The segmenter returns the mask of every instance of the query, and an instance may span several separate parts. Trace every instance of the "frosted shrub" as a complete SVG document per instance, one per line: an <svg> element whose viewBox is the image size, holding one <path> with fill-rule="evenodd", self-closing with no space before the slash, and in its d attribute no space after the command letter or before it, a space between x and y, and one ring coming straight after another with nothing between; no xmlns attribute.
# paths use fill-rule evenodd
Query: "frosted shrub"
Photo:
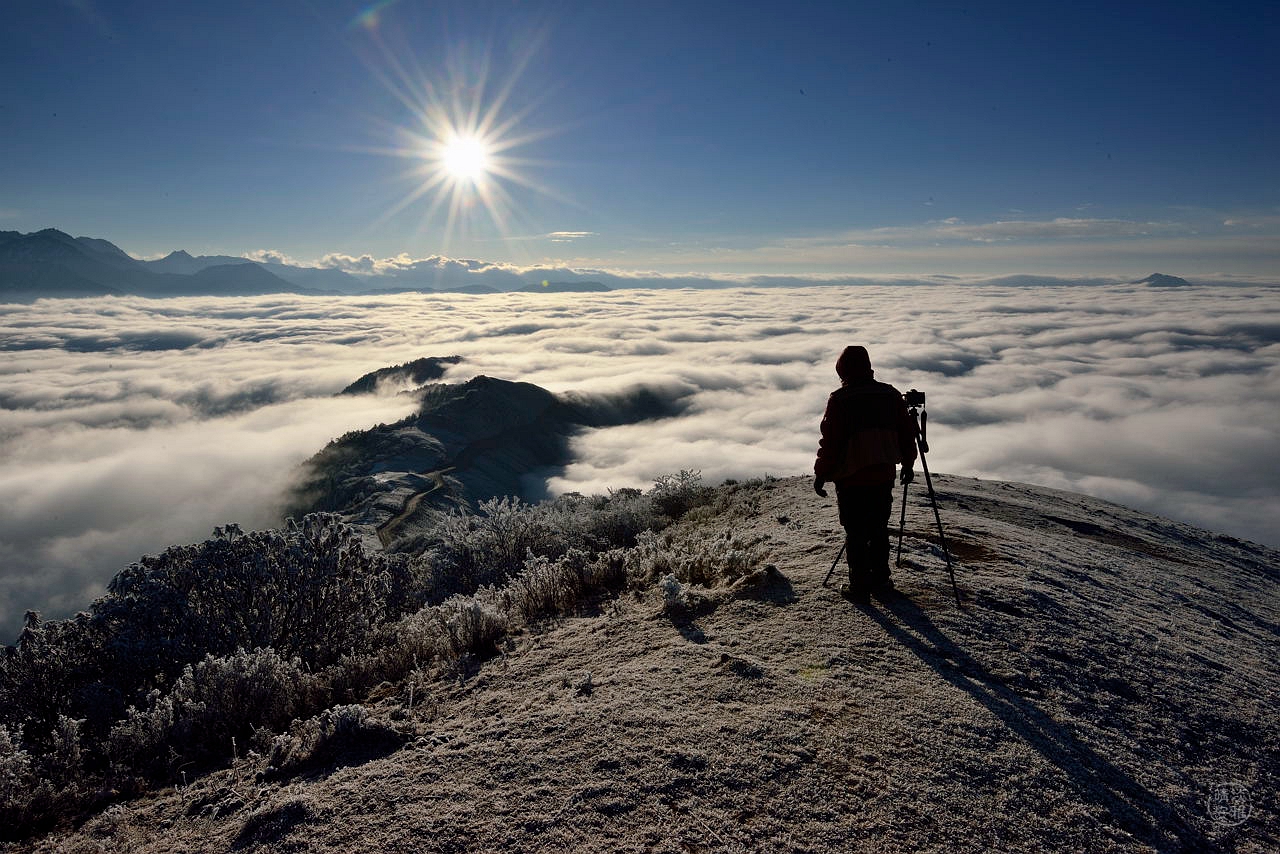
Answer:
<svg viewBox="0 0 1280 854"><path fill-rule="evenodd" d="M660 584L663 593L664 609L667 613L677 613L689 610L693 604L688 589L672 574L668 573L662 577Z"/></svg>
<svg viewBox="0 0 1280 854"><path fill-rule="evenodd" d="M549 522L566 537L570 547L591 550L602 550L632 546L639 532L665 527L671 520L656 510L652 500L637 489L623 488L602 496L585 497L576 493L570 493L536 506L549 516Z"/></svg>
<svg viewBox="0 0 1280 854"><path fill-rule="evenodd" d="M663 475L656 479L653 487L648 494L657 512L674 520L683 516L688 510L708 500L711 490L703 485L700 471L682 470L676 474Z"/></svg>
<svg viewBox="0 0 1280 854"><path fill-rule="evenodd" d="M622 550L613 550L593 555L576 548L555 560L532 556L526 560L523 571L508 586L510 603L527 622L546 615L570 612L587 592L617 586L624 577L624 559Z"/></svg>
<svg viewBox="0 0 1280 854"><path fill-rule="evenodd" d="M701 486L698 473L682 472L678 475L663 476L648 495L634 489L621 489L602 496L585 497L574 492L533 506L508 497L480 503L477 513L441 514L433 530L410 545L424 555L419 573L433 591L429 601L439 601L451 594L468 593L479 587L502 584L522 571L529 555L556 559L576 549L592 553L633 546L641 532L663 528L711 493Z"/></svg>
<svg viewBox="0 0 1280 854"><path fill-rule="evenodd" d="M31 758L21 745L21 730L11 731L5 725L0 725L0 820L6 829L26 821L34 792L34 782Z"/></svg>
<svg viewBox="0 0 1280 854"><path fill-rule="evenodd" d="M341 705L326 710L312 718L294 723L289 732L275 738L267 758L269 778L294 773L309 765L332 761L344 752L373 752L384 753L401 745L405 738L385 723L372 718L365 707L360 705Z"/></svg>
<svg viewBox="0 0 1280 854"><path fill-rule="evenodd" d="M548 558L532 556L526 560L522 571L509 585L512 601L524 619L531 620L546 614L568 610L576 602L582 586L581 570L591 557L581 550L574 549L554 561Z"/></svg>
<svg viewBox="0 0 1280 854"><path fill-rule="evenodd" d="M117 575L97 609L125 629L114 643L152 669L170 670L208 653L227 653L237 648L269 647L318 667L336 661L341 654L364 644L371 627L403 613L411 604L412 579L405 563L367 552L357 533L332 516L315 513L281 531L270 530L243 534L235 525L216 530L214 538L196 546L172 547L157 557L147 557Z"/></svg>
<svg viewBox="0 0 1280 854"><path fill-rule="evenodd" d="M649 583L662 576L669 575L685 584L698 584L708 587L731 583L756 568L763 558L758 548L758 540L746 540L729 531L713 538L704 538L688 532L673 533L669 531L661 533L646 532L638 538L636 547L627 554L627 570L634 583Z"/></svg>
<svg viewBox="0 0 1280 854"><path fill-rule="evenodd" d="M301 711L318 704L322 696L314 677L304 672L298 659L286 660L270 649L248 652L241 650L225 658L210 656L186 668L165 696L153 691L147 709L131 709L126 719L110 730L110 753L118 768L133 768L152 775L166 771L168 760L176 756L188 761L233 757L233 738L246 745L254 735L254 728L282 728Z"/></svg>
<svg viewBox="0 0 1280 854"><path fill-rule="evenodd" d="M517 499L505 497L481 503L477 514L450 514L442 518L435 531L438 542L434 555L437 572L445 574L452 583L452 592L469 592L480 587L502 583L521 570L528 553L556 556L567 550L568 544L547 522L545 516Z"/></svg>
<svg viewBox="0 0 1280 854"><path fill-rule="evenodd" d="M28 748L35 754L52 750L61 715L83 720L123 706L118 701L118 693L110 682L96 681L104 669L116 663L103 657L105 627L83 612L68 620L41 622L37 614L29 612L26 626L15 646L0 648L0 723L22 728Z"/></svg>
<svg viewBox="0 0 1280 854"><path fill-rule="evenodd" d="M437 608L437 617L445 631L451 657L457 659L472 655L485 657L495 651L495 643L507 630L509 623L508 615L501 606L502 598L498 592L490 588L470 597L457 596L450 599Z"/></svg>

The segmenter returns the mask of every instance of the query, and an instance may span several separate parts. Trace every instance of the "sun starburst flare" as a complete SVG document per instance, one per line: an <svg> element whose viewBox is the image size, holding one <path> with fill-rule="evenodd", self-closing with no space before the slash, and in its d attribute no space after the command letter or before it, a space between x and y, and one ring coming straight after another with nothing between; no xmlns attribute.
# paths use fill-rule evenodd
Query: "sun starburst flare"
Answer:
<svg viewBox="0 0 1280 854"><path fill-rule="evenodd" d="M537 98L518 109L511 109L512 94L528 58L515 64L515 69L501 86L491 83L489 58L470 64L455 57L442 75L432 76L415 66L409 67L383 46L380 61L370 67L390 92L410 111L410 125L396 124L386 126L394 145L364 150L403 159L409 163L401 178L409 184L409 191L370 225L374 230L423 199L428 201L418 230L433 230L441 252L447 250L453 239L465 231L491 229L503 240L512 237L523 214L517 199L525 189L573 205L569 200L533 179L531 173L541 162L516 156L515 150L553 132L520 128L541 100ZM444 212L443 229L439 228L439 215Z"/></svg>

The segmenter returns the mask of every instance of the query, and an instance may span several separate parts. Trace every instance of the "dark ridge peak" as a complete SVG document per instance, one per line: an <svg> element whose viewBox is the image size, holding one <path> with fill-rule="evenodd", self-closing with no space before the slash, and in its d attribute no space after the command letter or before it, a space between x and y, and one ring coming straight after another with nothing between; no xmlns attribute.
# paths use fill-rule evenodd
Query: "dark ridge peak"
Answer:
<svg viewBox="0 0 1280 854"><path fill-rule="evenodd" d="M1192 284L1185 279L1180 277L1161 273L1153 273L1134 283L1141 284L1153 287L1175 287L1188 286Z"/></svg>
<svg viewBox="0 0 1280 854"><path fill-rule="evenodd" d="M177 249L167 255L164 260L174 259L189 260L194 258L184 249Z"/></svg>
<svg viewBox="0 0 1280 854"><path fill-rule="evenodd" d="M418 411L397 422L347 434L327 446L311 460L290 503L293 515L318 510L339 512L350 521L379 526L400 512L406 500L441 508L511 494L533 501L545 496L545 482L552 472L572 462L570 438L585 429L619 425L677 415L688 405L687 389L638 386L612 393L555 393L531 383L478 375L460 383L429 383L414 392L420 399ZM381 372L372 372L356 382L372 390ZM384 369L383 376L404 375L405 366ZM456 359L420 359L430 367Z"/></svg>
<svg viewBox="0 0 1280 854"><path fill-rule="evenodd" d="M46 228L32 233L32 236L37 236L52 237L70 242L74 242L74 238L70 235L62 231L55 228Z"/></svg>
<svg viewBox="0 0 1280 854"><path fill-rule="evenodd" d="M445 357L425 357L402 364L379 369L365 374L342 390L341 394L360 394L374 392L380 383L393 383L409 386L419 386L441 378L449 366L463 361L459 355Z"/></svg>

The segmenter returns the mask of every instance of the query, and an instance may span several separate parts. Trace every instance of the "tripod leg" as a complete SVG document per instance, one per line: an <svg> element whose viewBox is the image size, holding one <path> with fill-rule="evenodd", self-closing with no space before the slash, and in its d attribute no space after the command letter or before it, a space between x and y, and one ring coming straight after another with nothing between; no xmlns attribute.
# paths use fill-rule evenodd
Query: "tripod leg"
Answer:
<svg viewBox="0 0 1280 854"><path fill-rule="evenodd" d="M905 527L905 513L909 483L904 483L903 485L899 535L897 547L897 553L895 565L901 567L901 558L903 538Z"/></svg>
<svg viewBox="0 0 1280 854"><path fill-rule="evenodd" d="M946 542L935 493L923 451L920 457L933 510L941 544L957 604L961 603L951 560Z"/></svg>
<svg viewBox="0 0 1280 854"><path fill-rule="evenodd" d="M830 569L822 584L822 587L826 588L831 576L834 572L836 566L839 562L844 553L847 543L842 545L841 548L832 564Z"/></svg>

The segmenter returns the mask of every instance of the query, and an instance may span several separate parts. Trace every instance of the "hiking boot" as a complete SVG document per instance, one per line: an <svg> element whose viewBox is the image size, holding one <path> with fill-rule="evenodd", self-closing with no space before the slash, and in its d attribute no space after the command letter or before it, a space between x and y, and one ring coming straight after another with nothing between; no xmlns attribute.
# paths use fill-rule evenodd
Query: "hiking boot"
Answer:
<svg viewBox="0 0 1280 854"><path fill-rule="evenodd" d="M873 589L892 584L891 571L887 567L882 570L872 573L869 586Z"/></svg>
<svg viewBox="0 0 1280 854"><path fill-rule="evenodd" d="M856 587L852 587L848 584L842 584L840 588L840 593L842 597L850 601L865 604L869 604L870 595L868 590L860 586Z"/></svg>

